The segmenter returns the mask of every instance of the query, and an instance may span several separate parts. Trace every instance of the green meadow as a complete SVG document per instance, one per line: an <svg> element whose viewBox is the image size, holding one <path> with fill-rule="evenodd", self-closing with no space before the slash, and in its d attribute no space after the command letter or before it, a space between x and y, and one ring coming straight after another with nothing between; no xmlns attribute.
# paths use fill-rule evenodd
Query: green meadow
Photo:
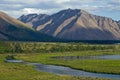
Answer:
<svg viewBox="0 0 120 80"><path fill-rule="evenodd" d="M105 55L110 54L108 55L116 54L120 54L119 52L105 52L93 51L95 52L91 51L83 51L81 52L69 52L57 53L45 54L47 53L39 54L27 54L17 55L16 57L17 59L21 59L28 62L36 62L46 64L61 65L65 66L69 66L69 67L82 70L87 71L99 73L103 73L116 74L120 74L120 60L96 60L98 59L93 60L89 59L79 60L80 59L76 60L78 59L74 60L64 60L54 59L50 57L61 56L86 56L101 55Z"/></svg>
<svg viewBox="0 0 120 80"><path fill-rule="evenodd" d="M41 42L0 42L0 80L111 80L109 79L98 78L88 77L80 77L64 75L58 75L50 73L37 71L33 66L25 65L27 64L17 63L9 63L5 62L7 56L14 56L15 59L18 59L23 60L27 62L35 62L45 64L50 64L57 65L68 66L75 69L78 69L91 72L100 73L116 74L120 74L120 60L102 60L98 59L92 60L93 59L88 59L78 60L80 59L72 60L67 60L55 59L51 57L62 56L90 56L107 55L111 55L120 54L120 45L116 45L114 44L110 45L100 44L94 44L76 43L55 43L45 42L47 43Z"/></svg>

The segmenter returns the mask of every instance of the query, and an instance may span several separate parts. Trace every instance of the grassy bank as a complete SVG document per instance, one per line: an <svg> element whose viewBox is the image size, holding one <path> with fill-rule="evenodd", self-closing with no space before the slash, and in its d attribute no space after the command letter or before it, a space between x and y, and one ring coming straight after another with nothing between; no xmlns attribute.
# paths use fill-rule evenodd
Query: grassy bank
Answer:
<svg viewBox="0 0 120 80"><path fill-rule="evenodd" d="M10 55L14 55L16 59L21 59L25 61L32 62L36 62L46 64L62 65L71 67L72 68L88 71L93 72L101 73L120 74L120 69L119 71L120 65L120 60L89 60L91 59L83 60L57 60L50 57L61 56L90 56L101 55L105 55L120 54L120 45L103 45L97 44L91 45L93 44L74 43L52 43L46 42L48 43L36 42L0 42L0 80L103 80L105 79L94 78L78 77L67 76L63 76L41 72L36 71L32 66L24 65L26 64L12 63L8 63L4 62L6 56ZM108 80L106 78L105 80Z"/></svg>
<svg viewBox="0 0 120 80"><path fill-rule="evenodd" d="M85 56L100 55L109 55L116 54L120 54L119 52L107 52L91 51L83 51L81 52L70 52L58 53L44 54L46 53L42 54L24 54L16 56L17 58L30 62L39 62L44 64L48 64L61 65L68 66L72 68L83 70L92 72L105 73L120 74L120 69L119 71L120 64L120 60L96 60L98 59L94 60L89 60L91 59L83 60L58 60L57 58L57 60L50 57L61 56Z"/></svg>
<svg viewBox="0 0 120 80"><path fill-rule="evenodd" d="M32 66L24 65L26 64L14 63L8 63L4 62L5 58L8 54L0 54L0 80L111 80L109 79L102 79L98 78L84 77L78 77L70 76L60 75L56 75L48 73L42 72L39 71L39 72L35 70Z"/></svg>

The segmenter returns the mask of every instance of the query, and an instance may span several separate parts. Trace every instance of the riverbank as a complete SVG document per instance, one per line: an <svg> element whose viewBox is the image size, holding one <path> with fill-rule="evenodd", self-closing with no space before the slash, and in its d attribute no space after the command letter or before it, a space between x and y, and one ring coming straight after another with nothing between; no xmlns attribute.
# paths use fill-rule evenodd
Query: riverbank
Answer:
<svg viewBox="0 0 120 80"><path fill-rule="evenodd" d="M110 55L115 55L115 54L119 55L120 53L120 45L102 45L94 44L96 45L90 44L72 43L40 43L20 42L11 42L13 43L9 43L4 46L1 46L0 44L0 51L2 51L0 55L0 65L3 65L1 66L0 67L0 79L5 80L17 80L15 79L20 78L19 80L59 80L102 80L101 78L85 77L84 76L80 77L68 76L64 76L52 74L45 72L37 71L33 66L29 66L25 64L13 63L8 63L4 62L7 56L14 56L15 59L20 60L27 61L25 62L39 63L53 65L59 65L68 66L72 68L86 71L98 73L103 73L116 74L120 74L120 69L119 71L120 65L120 60L110 60L112 59L107 60L103 60L97 59L93 60L89 59L81 60L75 59L77 60L64 60L54 59L50 57L63 56L91 56ZM24 77L21 77L22 76Z"/></svg>
<svg viewBox="0 0 120 80"><path fill-rule="evenodd" d="M60 56L74 56L72 55L76 56L75 55L79 56L77 55L81 56L96 55L105 55L120 54L117 52L94 52L94 53L90 51L90 53L86 51L82 52L74 52L76 53L70 52L72 53L68 52L70 53L66 52L67 53L63 52L65 53L59 53L43 54L25 54L17 56L16 57L23 60L30 62L35 62L45 64L60 65L64 66L68 66L72 68L86 71L98 73L102 73L115 74L120 74L120 69L119 71L120 64L120 60L99 60L97 59L93 60L89 59L83 60L60 60L51 58L51 57Z"/></svg>
<svg viewBox="0 0 120 80"><path fill-rule="evenodd" d="M8 54L0 54L0 80L111 80L109 79L98 78L86 77L77 77L73 76L59 75L52 74L48 73L35 70L33 66L25 65L27 64L15 63L8 63L4 62L6 57Z"/></svg>
<svg viewBox="0 0 120 80"><path fill-rule="evenodd" d="M86 72L87 71L73 69L69 67L61 66L52 65L48 65L37 63L26 63L29 65L35 66L35 70L36 68L39 72L40 71L56 74L61 75L77 76L82 77L82 76L87 77L92 77L103 78L107 78L111 79L118 80L120 79L120 75L108 74L100 73Z"/></svg>

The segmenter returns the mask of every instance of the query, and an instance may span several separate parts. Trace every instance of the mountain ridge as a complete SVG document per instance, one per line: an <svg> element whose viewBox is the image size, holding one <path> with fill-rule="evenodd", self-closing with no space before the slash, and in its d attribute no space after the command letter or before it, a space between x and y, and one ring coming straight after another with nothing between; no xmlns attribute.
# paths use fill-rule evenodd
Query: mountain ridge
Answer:
<svg viewBox="0 0 120 80"><path fill-rule="evenodd" d="M0 40L13 40L17 41L15 40L20 41L54 41L54 38L52 37L39 32L38 32L31 27L30 27L24 23L18 20L11 17L5 13L4 12L0 12Z"/></svg>
<svg viewBox="0 0 120 80"><path fill-rule="evenodd" d="M77 9L67 9L65 10L59 11L59 12L52 15L50 15L46 16L44 19L39 19L39 20L35 22L40 24L37 24L39 25L33 23L32 25L36 25L32 27L35 28L33 29L37 29L36 30L46 34L49 35L59 38L63 39L72 40L120 40L120 27L119 22L115 21L111 18L104 17L91 14L83 10ZM25 21L20 20L23 22Z"/></svg>

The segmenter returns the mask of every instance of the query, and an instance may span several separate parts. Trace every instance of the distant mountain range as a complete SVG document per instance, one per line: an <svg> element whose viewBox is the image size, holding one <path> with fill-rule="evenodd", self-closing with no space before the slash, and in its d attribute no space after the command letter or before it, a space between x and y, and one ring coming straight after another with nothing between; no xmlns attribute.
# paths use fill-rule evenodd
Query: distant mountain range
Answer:
<svg viewBox="0 0 120 80"><path fill-rule="evenodd" d="M17 19L27 24L31 25L34 30L35 28L35 30L51 36L63 39L72 40L120 40L120 21L114 21L113 19L105 17L94 15L87 12L83 10L77 9L66 9L52 15L42 14L33 14L23 15Z"/></svg>
<svg viewBox="0 0 120 80"><path fill-rule="evenodd" d="M42 14L33 14L23 15L17 19L15 19L2 12L0 12L0 40L6 40L25 41L62 41L60 40L64 41L69 40L69 41L78 40L76 41L83 40L120 40L120 21L115 21L110 18L99 16L94 15L87 12L83 10L75 9L66 9L52 15Z"/></svg>
<svg viewBox="0 0 120 80"><path fill-rule="evenodd" d="M20 21L11 17L6 14L2 12L0 12L0 40L13 40L17 41L15 40L22 41L54 41L55 39L54 38L39 32L38 32L31 27Z"/></svg>

